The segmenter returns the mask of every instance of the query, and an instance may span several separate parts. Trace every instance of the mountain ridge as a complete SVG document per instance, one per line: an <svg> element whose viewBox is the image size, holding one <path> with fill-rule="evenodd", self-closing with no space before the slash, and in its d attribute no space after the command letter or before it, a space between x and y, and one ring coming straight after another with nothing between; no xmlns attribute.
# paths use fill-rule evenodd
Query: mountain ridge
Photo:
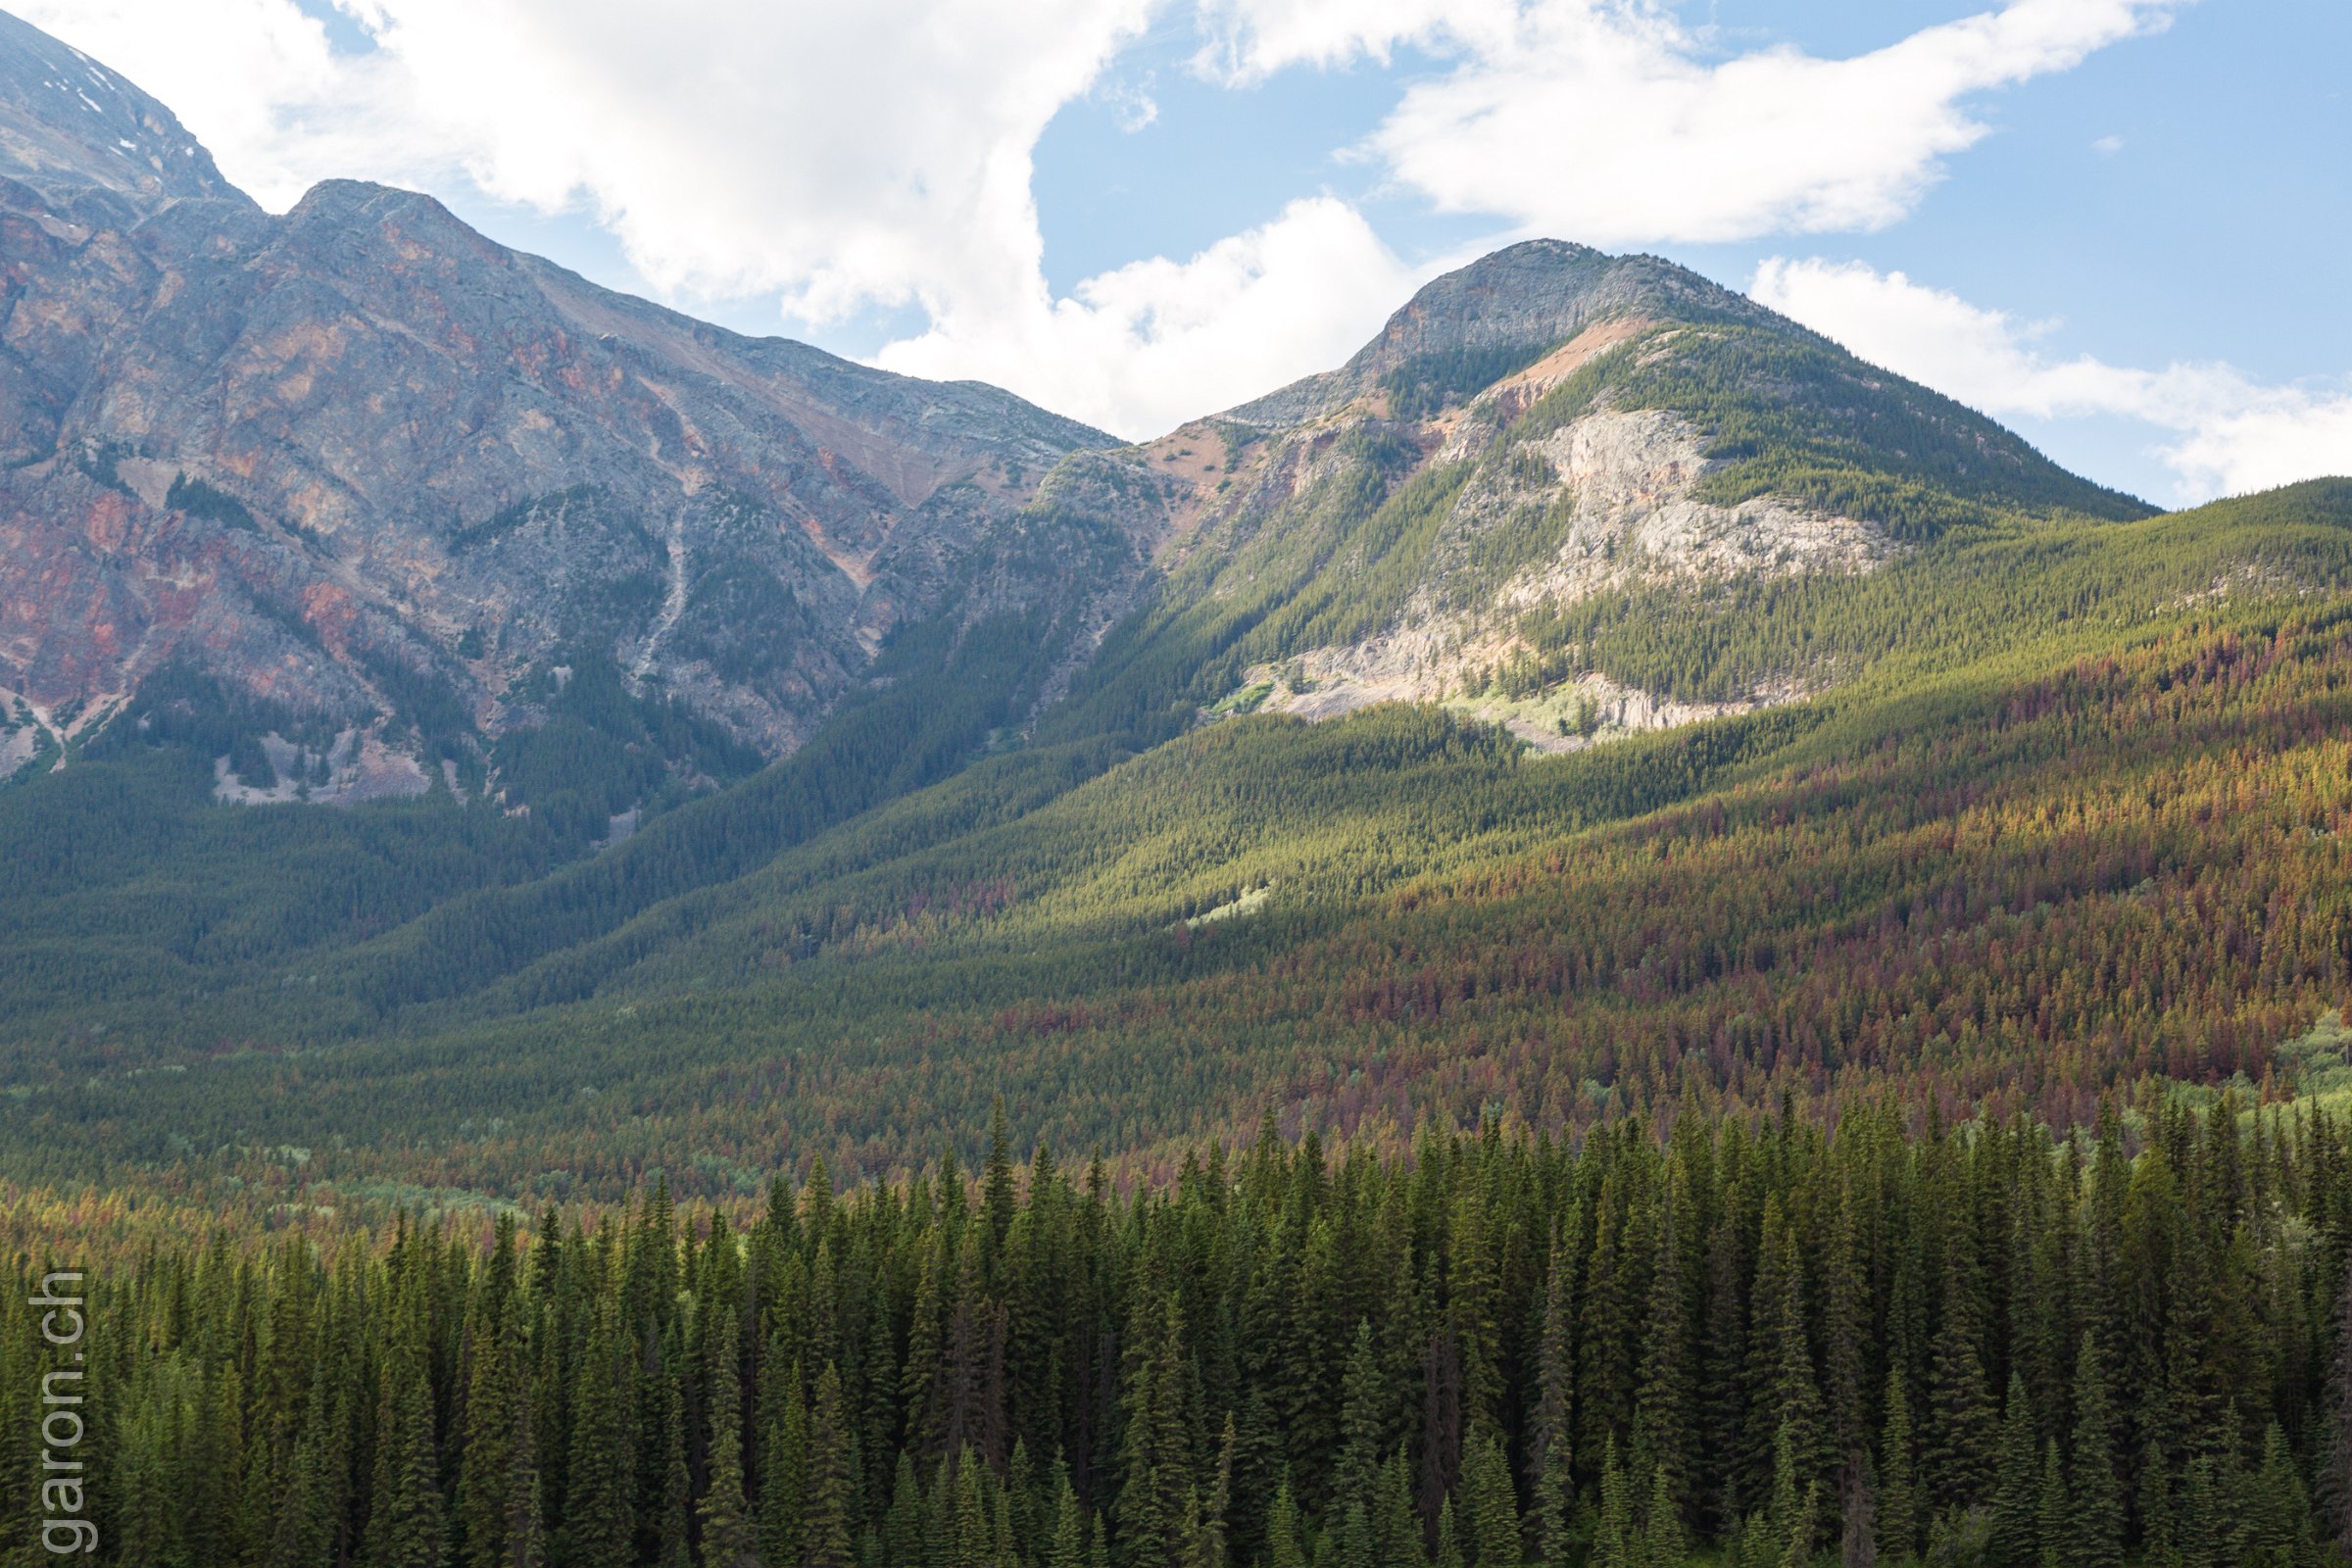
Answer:
<svg viewBox="0 0 2352 1568"><path fill-rule="evenodd" d="M1389 318L1379 332L1341 367L1313 374L1227 411L1220 417L1255 424L1297 424L1330 415L1422 354L1459 355L1557 347L1574 338L1590 323L1655 306L1671 314L1726 315L1736 318L1780 320L1762 307L1662 258L1641 255L1612 256L1579 243L1535 238L1506 246L1430 280Z"/></svg>
<svg viewBox="0 0 2352 1568"><path fill-rule="evenodd" d="M522 799L503 749L542 723L549 671L587 660L617 663L642 711L606 726L604 771L616 779L630 748L662 747L670 787L692 789L728 746L744 753L733 773L798 746L862 678L888 636L949 605L1081 600L1116 585L1077 582L1050 555L1015 549L1028 497L1062 456L1111 438L980 384L918 383L779 339L750 339L608 290L476 234L429 196L355 181L322 181L281 218L263 213L212 173L125 175L79 122L96 112L53 87L60 60L113 82L112 74L13 20L0 35L0 121L23 129L0 143L17 178L0 185L10 257L0 360L0 493L10 515L0 566L0 709L24 710L54 764L112 718L147 718L136 695L158 676L225 684L240 705L220 739L260 776L223 778L223 798L353 799L440 788ZM178 136L167 111L121 82L122 115ZM704 737L680 752L648 703L687 713ZM294 764L288 774L254 748L256 730Z"/></svg>

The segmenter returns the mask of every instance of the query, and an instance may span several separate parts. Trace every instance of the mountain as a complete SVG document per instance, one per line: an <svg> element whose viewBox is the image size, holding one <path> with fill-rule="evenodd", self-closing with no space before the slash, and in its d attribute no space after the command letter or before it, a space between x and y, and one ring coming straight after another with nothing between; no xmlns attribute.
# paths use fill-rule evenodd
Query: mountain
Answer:
<svg viewBox="0 0 2352 1568"><path fill-rule="evenodd" d="M170 113L107 70L12 19L0 18L0 710L15 717L20 760L80 745L116 717L196 731L219 752L223 797L342 801L446 787L527 804L552 752L599 776L617 812L666 785L704 786L794 750L869 671L883 643L914 621L1054 607L1075 629L1100 592L1092 551L1038 548L1022 513L1057 462L1108 438L989 387L894 377L781 339L750 340L607 290L481 237L424 195L344 180L321 184L279 219L232 189ZM566 716L561 695L577 672L613 700Z"/></svg>
<svg viewBox="0 0 2352 1568"><path fill-rule="evenodd" d="M775 1158L782 1127L845 1171L884 1172L1011 1099L1026 1130L1150 1158L1283 1109L1345 1128L1397 1128L1482 1106L1563 1131L1692 1092L1750 1106L1782 1094L1965 1092L2074 1118L2110 1083L2283 1073L2352 955L2340 865L2352 486L2333 480L2169 514L2067 473L1994 422L1667 262L1539 240L1433 280L1346 365L1143 444L1118 445L983 387L918 383L704 327L488 244L421 196L331 183L275 219L163 152L183 142L161 109L125 96L120 161L52 103L64 57L19 41L8 338L11 703L0 738L0 1174L203 1169L257 1181L277 1148L337 1149L299 1180L521 1190L559 1170L611 1197L621 1148L646 1160L692 1129L710 1192Z"/></svg>
<svg viewBox="0 0 2352 1568"><path fill-rule="evenodd" d="M1627 625L1704 614L1772 584L1786 590L1880 571L1952 530L1984 529L2002 516L2141 517L2151 509L2064 472L2007 430L1670 263L1536 240L1501 251L1428 285L1348 365L1177 431L1133 455L1087 455L1074 463L1129 462L1179 485L1172 541L1160 554L1170 581L1150 617L1089 673L1098 690L1175 680L1196 704L1328 716L1386 700L1451 702L1550 750L1574 749L1595 733L1667 725L1793 699L1853 673L1798 652L1750 664L1659 669L1620 658Z"/></svg>

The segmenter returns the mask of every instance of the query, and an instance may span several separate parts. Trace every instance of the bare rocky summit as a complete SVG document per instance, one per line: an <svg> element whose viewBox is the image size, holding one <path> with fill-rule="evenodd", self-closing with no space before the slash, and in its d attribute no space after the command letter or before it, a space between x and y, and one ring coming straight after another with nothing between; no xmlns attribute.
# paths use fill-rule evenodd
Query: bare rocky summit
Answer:
<svg viewBox="0 0 2352 1568"><path fill-rule="evenodd" d="M1383 382L1415 362L1443 357L1460 359L1568 343L1590 326L1636 314L1678 316L1701 313L1758 321L1775 319L1768 311L1673 264L1648 256L1613 256L1580 244L1543 238L1516 244L1431 281L1391 317L1381 332L1340 368L1310 376L1230 411L1227 417L1250 425L1284 427L1338 414L1352 404L1376 402Z"/></svg>

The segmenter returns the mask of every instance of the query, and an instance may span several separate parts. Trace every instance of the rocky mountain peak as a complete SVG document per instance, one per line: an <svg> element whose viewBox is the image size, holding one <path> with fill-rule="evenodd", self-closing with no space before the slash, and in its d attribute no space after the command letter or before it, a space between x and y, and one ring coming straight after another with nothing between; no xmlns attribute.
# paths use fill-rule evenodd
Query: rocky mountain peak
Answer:
<svg viewBox="0 0 2352 1568"><path fill-rule="evenodd" d="M1420 360L1548 349L1610 317L1639 315L1654 319L1732 318L1763 323L1781 319L1754 303L1674 264L1646 255L1613 256L1585 245L1540 238L1503 248L1429 282L1392 316L1379 334L1339 369L1313 375L1229 412L1228 418L1254 425L1285 426L1327 416L1379 386L1383 379Z"/></svg>
<svg viewBox="0 0 2352 1568"><path fill-rule="evenodd" d="M92 189L110 192L145 212L178 200L220 198L250 205L222 176L209 154L170 110L112 70L9 14L0 11L0 175L11 177L67 206Z"/></svg>

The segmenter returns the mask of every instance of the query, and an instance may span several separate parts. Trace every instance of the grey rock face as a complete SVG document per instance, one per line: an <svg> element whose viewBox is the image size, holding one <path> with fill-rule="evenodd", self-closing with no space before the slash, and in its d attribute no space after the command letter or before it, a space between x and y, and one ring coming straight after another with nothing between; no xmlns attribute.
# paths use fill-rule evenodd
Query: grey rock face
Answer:
<svg viewBox="0 0 2352 1568"><path fill-rule="evenodd" d="M0 17L0 687L48 720L124 700L159 668L185 664L298 717L491 736L531 718L515 684L575 649L607 653L648 692L675 696L770 757L797 745L901 622L934 609L1064 456L1110 439L985 385L925 383L865 368L783 339L748 339L613 292L483 238L426 196L352 181L322 183L282 219L265 214L227 184L169 113L106 69L12 19Z"/></svg>

